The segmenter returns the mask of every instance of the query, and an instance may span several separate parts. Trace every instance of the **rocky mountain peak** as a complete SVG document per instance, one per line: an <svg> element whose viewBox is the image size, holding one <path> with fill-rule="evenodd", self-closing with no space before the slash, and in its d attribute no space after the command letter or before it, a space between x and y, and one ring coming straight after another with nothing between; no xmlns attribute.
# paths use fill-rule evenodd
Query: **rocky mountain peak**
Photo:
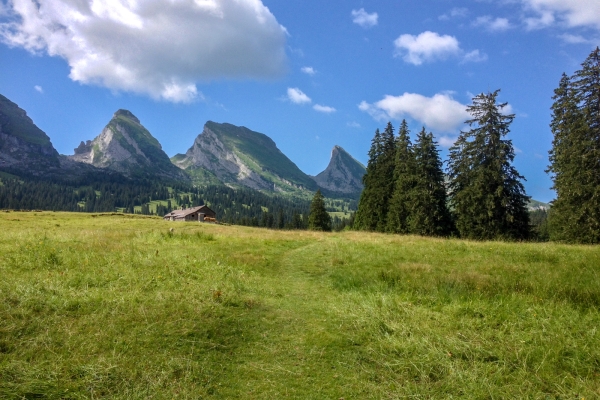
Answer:
<svg viewBox="0 0 600 400"><path fill-rule="evenodd" d="M119 117L124 117L129 119L141 125L140 121L133 113L128 110L122 109L118 109L113 115L113 119L115 119Z"/></svg>
<svg viewBox="0 0 600 400"><path fill-rule="evenodd" d="M292 192L298 190L311 190L316 189L316 184L279 150L273 140L266 135L251 130L245 127L241 127L226 123L219 123L208 121L190 149L184 154L178 154L172 158L172 162L195 176L199 171L208 171L219 181L229 185L239 185L261 190L284 192ZM206 178L206 174L202 172L202 178Z"/></svg>
<svg viewBox="0 0 600 400"><path fill-rule="evenodd" d="M351 195L360 193L363 188L362 178L366 171L365 167L355 159L340 146L337 145L333 147L329 164L325 170L313 178L320 187L330 191L342 194Z"/></svg>
<svg viewBox="0 0 600 400"><path fill-rule="evenodd" d="M100 134L91 141L82 142L74 151L75 155L69 156L71 160L90 164L96 167L119 172L126 176L139 178L146 177L155 177L172 179L187 180L187 175L173 165L162 149L161 145L141 123L139 119L128 110L121 109L114 113L113 117Z"/></svg>
<svg viewBox="0 0 600 400"><path fill-rule="evenodd" d="M0 95L0 168L22 170L35 175L44 172L50 169L59 167L59 155L53 146L48 136L34 124L24 110L4 96Z"/></svg>

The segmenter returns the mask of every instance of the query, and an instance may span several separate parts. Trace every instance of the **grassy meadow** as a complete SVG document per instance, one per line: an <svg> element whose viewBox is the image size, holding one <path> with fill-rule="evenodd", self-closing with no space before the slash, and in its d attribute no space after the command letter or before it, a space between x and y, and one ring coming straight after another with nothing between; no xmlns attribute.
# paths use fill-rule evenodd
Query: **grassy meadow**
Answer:
<svg viewBox="0 0 600 400"><path fill-rule="evenodd" d="M281 398L318 399L474 398L585 399L600 398L600 247L531 243L475 242L352 232L330 233L283 231L194 223L168 223L159 218L127 215L33 212L0 212L0 399L48 398L53 399L277 399Z"/></svg>

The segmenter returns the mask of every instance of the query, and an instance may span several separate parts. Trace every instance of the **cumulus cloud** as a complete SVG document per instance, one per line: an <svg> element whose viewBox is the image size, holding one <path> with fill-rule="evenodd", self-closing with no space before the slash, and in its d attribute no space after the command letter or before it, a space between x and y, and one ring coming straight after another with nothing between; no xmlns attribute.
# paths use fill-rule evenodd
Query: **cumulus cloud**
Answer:
<svg viewBox="0 0 600 400"><path fill-rule="evenodd" d="M35 85L34 88L34 90L38 91L36 92L42 93L44 92L42 87L38 85Z"/></svg>
<svg viewBox="0 0 600 400"><path fill-rule="evenodd" d="M386 95L383 99L371 104L364 101L359 104L359 109L368 113L374 118L378 120L410 118L423 124L428 128L442 132L453 132L465 122L470 117L466 110L466 106L453 99L450 93L438 93L431 97L427 97L420 94L412 93L405 93L399 96Z"/></svg>
<svg viewBox="0 0 600 400"><path fill-rule="evenodd" d="M597 0L521 0L522 4L530 14L523 19L528 29L538 29L550 26L559 21L568 27L593 27L600 30L600 2Z"/></svg>
<svg viewBox="0 0 600 400"><path fill-rule="evenodd" d="M436 32L426 31L418 35L403 34L394 41L396 57L402 57L405 62L415 65L420 65L426 62L432 62L438 60L444 60L450 57L464 57L462 62L483 61L487 56L480 54L478 49L466 54L460 46L459 42L455 37L447 35L440 35ZM478 58L474 57L476 54L481 56Z"/></svg>
<svg viewBox="0 0 600 400"><path fill-rule="evenodd" d="M304 73L312 76L316 74L316 72L313 67L302 67L301 70Z"/></svg>
<svg viewBox="0 0 600 400"><path fill-rule="evenodd" d="M286 32L260 0L102 0L84 1L62 0L11 0L8 18L0 24L0 40L12 47L21 47L33 53L43 53L64 58L69 65L71 79L86 84L96 84L118 91L127 91L149 95L153 98L176 102L190 102L201 95L196 86L197 82L222 78L271 78L283 74L286 65L285 46Z"/></svg>
<svg viewBox="0 0 600 400"><path fill-rule="evenodd" d="M365 11L364 8L357 10L352 10L351 14L353 19L353 23L357 24L364 28L369 28L378 25L378 13L374 12L370 14Z"/></svg>
<svg viewBox="0 0 600 400"><path fill-rule="evenodd" d="M313 107L313 109L319 112L326 113L328 114L331 113L335 112L336 110L335 108L328 106L321 105L319 104L315 104Z"/></svg>
<svg viewBox="0 0 600 400"><path fill-rule="evenodd" d="M288 88L287 90L287 94L288 98L292 103L297 104L302 104L311 103L312 100L304 93L299 89L297 88Z"/></svg>
<svg viewBox="0 0 600 400"><path fill-rule="evenodd" d="M495 19L488 15L484 16L477 17L473 22L473 26L477 26L482 27L489 31L494 32L505 31L509 29L514 28L513 27L509 20L505 18L495 18Z"/></svg>

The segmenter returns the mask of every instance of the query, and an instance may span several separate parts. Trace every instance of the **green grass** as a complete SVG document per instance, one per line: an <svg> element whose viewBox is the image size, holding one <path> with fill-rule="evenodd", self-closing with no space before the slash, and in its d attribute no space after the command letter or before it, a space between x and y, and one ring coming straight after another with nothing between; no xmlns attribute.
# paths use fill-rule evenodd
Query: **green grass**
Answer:
<svg viewBox="0 0 600 400"><path fill-rule="evenodd" d="M0 399L57 398L165 399L232 398L256 399L477 398L583 399L600 397L600 247L448 240L351 232L336 233L290 232L194 223L167 223L157 218L117 214L21 213L1 212L0 223Z"/></svg>

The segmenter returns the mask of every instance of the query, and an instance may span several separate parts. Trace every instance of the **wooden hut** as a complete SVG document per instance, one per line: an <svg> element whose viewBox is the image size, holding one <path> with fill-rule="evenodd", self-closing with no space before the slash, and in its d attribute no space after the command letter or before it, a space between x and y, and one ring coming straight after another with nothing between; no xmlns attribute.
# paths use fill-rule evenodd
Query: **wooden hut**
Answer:
<svg viewBox="0 0 600 400"><path fill-rule="evenodd" d="M164 220L169 221L175 221L198 222L204 222L208 219L212 222L216 221L216 213L205 205L191 208L174 210L163 217Z"/></svg>

